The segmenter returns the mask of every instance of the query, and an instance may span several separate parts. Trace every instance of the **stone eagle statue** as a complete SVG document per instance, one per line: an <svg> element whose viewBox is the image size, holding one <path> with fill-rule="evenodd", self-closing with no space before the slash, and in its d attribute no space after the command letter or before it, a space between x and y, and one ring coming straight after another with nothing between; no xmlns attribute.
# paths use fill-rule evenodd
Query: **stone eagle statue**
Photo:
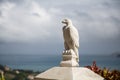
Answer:
<svg viewBox="0 0 120 80"><path fill-rule="evenodd" d="M79 55L78 51L79 45L79 35L77 30L73 25L71 20L69 19L65 19L61 22L64 24L65 24L63 28L63 33L64 43L65 51L64 52L66 53L71 50L73 50L77 58L76 61L79 62Z"/></svg>

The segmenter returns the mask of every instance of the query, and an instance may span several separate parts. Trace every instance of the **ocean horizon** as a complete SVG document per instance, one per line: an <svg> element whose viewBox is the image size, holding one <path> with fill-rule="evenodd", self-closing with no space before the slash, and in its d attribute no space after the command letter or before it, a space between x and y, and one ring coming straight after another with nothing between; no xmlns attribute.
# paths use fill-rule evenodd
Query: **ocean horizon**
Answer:
<svg viewBox="0 0 120 80"><path fill-rule="evenodd" d="M39 71L43 71L56 66L59 66L59 62L60 63L62 59L62 55L20 55L8 54L10 55L4 54L0 54L0 64L2 65L6 65L10 67L12 69L23 69L28 70ZM80 63L79 61L80 67L89 66L87 65L92 65L92 62L95 61L96 61L97 66L101 67L99 68L103 68L105 67L111 69L111 70L114 69L120 70L120 57L111 56L105 55L80 55Z"/></svg>

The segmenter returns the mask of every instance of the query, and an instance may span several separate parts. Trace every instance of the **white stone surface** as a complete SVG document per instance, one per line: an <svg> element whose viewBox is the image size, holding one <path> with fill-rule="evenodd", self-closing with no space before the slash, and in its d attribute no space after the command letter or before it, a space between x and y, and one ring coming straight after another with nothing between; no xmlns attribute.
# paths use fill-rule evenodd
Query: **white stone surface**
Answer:
<svg viewBox="0 0 120 80"><path fill-rule="evenodd" d="M72 49L68 50L70 51L64 52L63 51L62 60L60 63L60 66L63 67L78 67L79 65L77 61L76 60L77 57Z"/></svg>
<svg viewBox="0 0 120 80"><path fill-rule="evenodd" d="M103 78L92 71L86 68L80 67L54 67L40 74L35 77L35 80L104 80L104 78Z"/></svg>
<svg viewBox="0 0 120 80"><path fill-rule="evenodd" d="M74 60L68 60L66 61L61 61L60 66L61 67L78 67L80 65Z"/></svg>

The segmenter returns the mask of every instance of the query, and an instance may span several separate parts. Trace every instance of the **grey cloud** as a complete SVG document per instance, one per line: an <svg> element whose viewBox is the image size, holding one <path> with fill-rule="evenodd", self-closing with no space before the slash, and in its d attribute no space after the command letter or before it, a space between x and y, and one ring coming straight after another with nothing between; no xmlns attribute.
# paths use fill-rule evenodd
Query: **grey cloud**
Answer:
<svg viewBox="0 0 120 80"><path fill-rule="evenodd" d="M33 13L31 14L38 17L42 16L37 13Z"/></svg>
<svg viewBox="0 0 120 80"><path fill-rule="evenodd" d="M0 0L0 4L6 1L7 0Z"/></svg>
<svg viewBox="0 0 120 80"><path fill-rule="evenodd" d="M2 11L0 11L0 18L2 15Z"/></svg>
<svg viewBox="0 0 120 80"><path fill-rule="evenodd" d="M120 18L119 13L120 13L119 9L119 5L120 1L118 0L92 0L94 1L88 0L60 0L58 1L54 0L50 1L44 0L37 0L31 1L27 0L5 0L11 3L15 3L15 7L9 10L8 9L9 13L8 16L6 11L6 16L4 19L0 17L0 20L5 21L4 23L8 23L6 24L8 25L2 24L4 26L0 26L0 28L5 28L0 30L0 31L3 35L0 34L0 40L4 43L6 40L11 41L7 43L16 42L20 43L18 42L27 43L29 40L32 44L42 42L41 46L38 46L43 50L42 45L49 45L47 48L51 48L52 51L56 47L61 49L63 45L62 38L62 24L59 22L65 17L71 18L73 20L73 24L78 28L80 35L80 46L81 44L80 52L83 53L106 53L104 52L111 53L109 52L120 50L120 41L119 43L120 37ZM59 46L58 47L54 44L59 44ZM36 50L38 49L33 49L33 53ZM7 32L11 32L9 34L5 33ZM20 50L20 46L18 50L19 52ZM54 45L53 47L49 46ZM48 43L45 42L49 41L48 42ZM15 45L18 46L20 45Z"/></svg>
<svg viewBox="0 0 120 80"><path fill-rule="evenodd" d="M25 1L27 0L0 0L1 3L8 2L18 3L19 4L24 2Z"/></svg>

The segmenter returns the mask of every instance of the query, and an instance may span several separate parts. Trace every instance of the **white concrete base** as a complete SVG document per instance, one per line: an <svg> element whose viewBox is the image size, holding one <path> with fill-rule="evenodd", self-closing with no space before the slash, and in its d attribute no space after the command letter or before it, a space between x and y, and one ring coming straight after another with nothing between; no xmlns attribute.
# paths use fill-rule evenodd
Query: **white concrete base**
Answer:
<svg viewBox="0 0 120 80"><path fill-rule="evenodd" d="M103 80L105 79L92 71L86 68L82 67L54 67L42 73L37 75L35 78L35 80Z"/></svg>
<svg viewBox="0 0 120 80"><path fill-rule="evenodd" d="M64 51L63 52L62 57L62 61L60 63L60 67L78 67L79 65L77 58L78 60L78 58L75 53L72 49Z"/></svg>
<svg viewBox="0 0 120 80"><path fill-rule="evenodd" d="M61 61L60 63L60 67L79 67L78 61L77 63L76 60L71 59L73 60Z"/></svg>

